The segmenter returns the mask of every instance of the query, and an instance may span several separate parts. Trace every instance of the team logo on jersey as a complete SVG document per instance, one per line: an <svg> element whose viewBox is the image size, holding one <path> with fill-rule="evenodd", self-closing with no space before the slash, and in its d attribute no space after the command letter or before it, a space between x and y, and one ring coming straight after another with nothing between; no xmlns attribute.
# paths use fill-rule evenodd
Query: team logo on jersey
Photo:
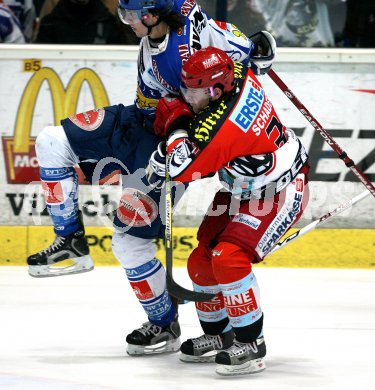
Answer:
<svg viewBox="0 0 375 390"><path fill-rule="evenodd" d="M252 229L257 230L259 227L262 221L250 215L246 215L241 213L234 216L232 221L234 222L241 223L251 228Z"/></svg>
<svg viewBox="0 0 375 390"><path fill-rule="evenodd" d="M136 189L130 188L126 188L123 192L117 210L117 218L123 223L128 226L137 227L150 226L152 222L156 219L158 212L158 208L156 202L148 195Z"/></svg>
<svg viewBox="0 0 375 390"><path fill-rule="evenodd" d="M178 36L181 36L183 34L184 28L185 27L179 27L176 32Z"/></svg>
<svg viewBox="0 0 375 390"><path fill-rule="evenodd" d="M80 113L69 117L69 118L75 125L84 130L88 131L92 131L97 129L102 123L104 119L105 114L105 110L101 108L102 109L96 109L85 112Z"/></svg>
<svg viewBox="0 0 375 390"><path fill-rule="evenodd" d="M264 100L264 90L259 87L250 77L248 77L240 98L232 113L228 119L233 123L245 133L247 133L252 125L255 121L262 108ZM260 131L256 131L255 135L260 135Z"/></svg>

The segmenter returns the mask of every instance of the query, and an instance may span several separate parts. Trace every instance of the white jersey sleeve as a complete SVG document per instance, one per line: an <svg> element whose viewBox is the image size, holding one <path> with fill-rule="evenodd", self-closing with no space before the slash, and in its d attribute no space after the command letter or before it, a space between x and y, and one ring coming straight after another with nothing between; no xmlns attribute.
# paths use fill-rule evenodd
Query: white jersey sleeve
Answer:
<svg viewBox="0 0 375 390"><path fill-rule="evenodd" d="M189 32L190 54L197 50L210 46L219 48L227 53L233 61L243 62L248 63L249 56L252 52L254 47L250 39L231 23L216 21L206 14L195 1L184 0L177 0L176 2L182 2L181 13L188 19L187 28Z"/></svg>

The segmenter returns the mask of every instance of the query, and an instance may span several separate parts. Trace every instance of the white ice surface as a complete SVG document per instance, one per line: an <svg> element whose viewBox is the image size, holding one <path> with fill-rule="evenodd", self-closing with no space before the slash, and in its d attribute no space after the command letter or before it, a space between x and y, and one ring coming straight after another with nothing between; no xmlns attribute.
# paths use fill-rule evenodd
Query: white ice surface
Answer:
<svg viewBox="0 0 375 390"><path fill-rule="evenodd" d="M259 268L255 270L261 289L262 305L265 315L264 332L268 350L265 371L256 375L226 378L216 375L212 364L201 365L181 363L177 354L133 358L126 355L125 335L147 319L129 287L122 269L117 267L99 267L87 274L41 279L29 278L26 267L0 267L0 390L7 390L160 390L263 390L267 389L371 390L375 388L375 270L267 269ZM182 340L201 334L193 304L180 305L180 321L182 329ZM176 269L175 278L190 289L185 269Z"/></svg>

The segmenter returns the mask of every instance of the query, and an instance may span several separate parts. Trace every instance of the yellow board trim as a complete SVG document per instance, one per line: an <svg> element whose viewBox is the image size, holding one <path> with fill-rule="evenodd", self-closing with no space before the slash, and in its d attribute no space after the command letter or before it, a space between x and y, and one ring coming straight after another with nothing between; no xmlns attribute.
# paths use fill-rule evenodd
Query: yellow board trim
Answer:
<svg viewBox="0 0 375 390"><path fill-rule="evenodd" d="M316 229L286 246L267 258L261 263L255 266L266 267L335 268L375 268L375 229ZM54 235L51 226L0 226L0 266L15 266L26 265L27 256L46 247L53 241ZM111 251L111 243L112 229L104 227L87 227L86 232L94 261L96 266L113 266L118 264ZM188 228L174 227L173 248L174 265L178 267L185 267L188 256L193 248L197 245L196 236L197 228ZM163 240L157 240L157 256L162 262L165 256Z"/></svg>

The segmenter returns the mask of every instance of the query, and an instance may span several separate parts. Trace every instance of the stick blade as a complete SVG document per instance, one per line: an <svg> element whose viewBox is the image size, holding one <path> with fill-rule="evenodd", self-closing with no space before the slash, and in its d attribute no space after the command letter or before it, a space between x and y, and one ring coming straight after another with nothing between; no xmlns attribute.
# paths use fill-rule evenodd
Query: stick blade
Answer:
<svg viewBox="0 0 375 390"><path fill-rule="evenodd" d="M202 302L209 301L215 297L215 294L198 292L192 291L185 288L176 283L170 275L167 275L166 281L167 287L169 294L181 301L187 301Z"/></svg>

